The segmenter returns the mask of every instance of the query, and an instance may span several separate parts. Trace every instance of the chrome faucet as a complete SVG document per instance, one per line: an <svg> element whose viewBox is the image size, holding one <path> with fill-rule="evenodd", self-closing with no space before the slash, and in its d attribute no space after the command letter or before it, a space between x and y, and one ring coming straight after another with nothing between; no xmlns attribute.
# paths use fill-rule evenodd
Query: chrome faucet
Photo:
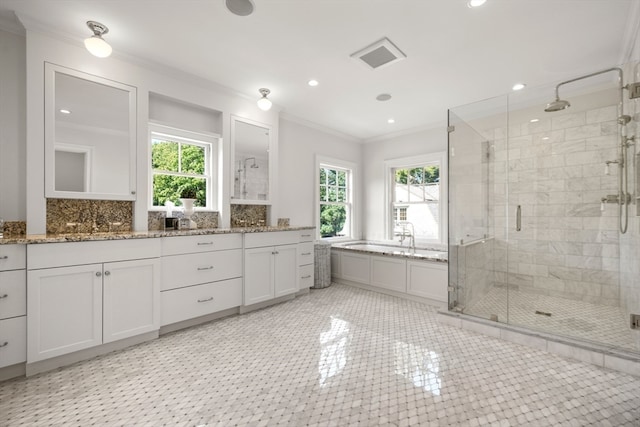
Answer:
<svg viewBox="0 0 640 427"><path fill-rule="evenodd" d="M409 248L415 251L415 229L413 223L406 221L397 221L396 226L400 227L401 231L399 241L401 245L402 245L407 235L408 228L410 228L410 231L408 235L410 239L409 244L410 244Z"/></svg>

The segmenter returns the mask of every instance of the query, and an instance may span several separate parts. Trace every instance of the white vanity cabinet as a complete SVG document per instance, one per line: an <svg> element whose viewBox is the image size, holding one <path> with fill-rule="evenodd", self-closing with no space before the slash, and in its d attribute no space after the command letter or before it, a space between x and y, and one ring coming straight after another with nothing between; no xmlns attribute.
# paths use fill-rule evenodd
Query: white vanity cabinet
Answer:
<svg viewBox="0 0 640 427"><path fill-rule="evenodd" d="M228 234L166 237L162 237L162 260L161 325L164 326L210 314L242 305L242 235L237 233Z"/></svg>
<svg viewBox="0 0 640 427"><path fill-rule="evenodd" d="M308 289L314 285L314 246L312 230L304 230L300 232L300 242L298 245L298 289L303 290Z"/></svg>
<svg viewBox="0 0 640 427"><path fill-rule="evenodd" d="M245 235L244 296L244 306L251 305L298 292L298 262L297 258L300 236L299 231L278 231L274 232L248 233Z"/></svg>
<svg viewBox="0 0 640 427"><path fill-rule="evenodd" d="M26 285L25 258L26 250L24 245L0 245L0 368L26 362Z"/></svg>
<svg viewBox="0 0 640 427"><path fill-rule="evenodd" d="M36 244L28 246L27 297L28 329L27 362L32 363L146 333L159 330L160 324L160 242L156 239L124 240Z"/></svg>

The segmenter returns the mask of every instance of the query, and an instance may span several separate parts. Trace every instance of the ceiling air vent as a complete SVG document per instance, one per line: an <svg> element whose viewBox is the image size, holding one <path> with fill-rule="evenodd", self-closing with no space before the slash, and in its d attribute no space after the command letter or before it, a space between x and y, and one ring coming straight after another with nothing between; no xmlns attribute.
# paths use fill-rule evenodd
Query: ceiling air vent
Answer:
<svg viewBox="0 0 640 427"><path fill-rule="evenodd" d="M371 69L376 69L396 62L406 58L406 55L386 37L351 55L352 58L361 60L363 62Z"/></svg>

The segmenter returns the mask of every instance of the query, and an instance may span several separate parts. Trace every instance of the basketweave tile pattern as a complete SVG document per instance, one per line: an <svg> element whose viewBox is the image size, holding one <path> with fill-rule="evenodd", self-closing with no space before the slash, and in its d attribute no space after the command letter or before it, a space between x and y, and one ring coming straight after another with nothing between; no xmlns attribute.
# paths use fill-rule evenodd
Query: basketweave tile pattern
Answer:
<svg viewBox="0 0 640 427"><path fill-rule="evenodd" d="M494 287L468 308L463 313L489 319L493 315L497 315L499 322L506 322L515 325L565 336L587 340L628 350L640 351L628 326L628 318L623 308L594 304L587 302L539 294L502 287ZM536 311L550 313L551 316L536 314Z"/></svg>
<svg viewBox="0 0 640 427"><path fill-rule="evenodd" d="M169 334L154 341L26 379L16 379L0 384L1 426L276 426L452 426L526 426L637 426L640 422L638 378L437 323L434 307L351 287L336 284L282 304Z"/></svg>

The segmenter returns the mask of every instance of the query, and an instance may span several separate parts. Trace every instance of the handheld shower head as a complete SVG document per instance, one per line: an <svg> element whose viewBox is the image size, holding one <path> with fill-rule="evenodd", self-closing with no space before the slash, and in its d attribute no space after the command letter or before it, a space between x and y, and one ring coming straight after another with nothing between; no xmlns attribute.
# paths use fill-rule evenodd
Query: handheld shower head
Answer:
<svg viewBox="0 0 640 427"><path fill-rule="evenodd" d="M567 108L571 105L569 101L558 99L560 98L556 97L555 101L548 103L544 111L547 112L555 112L563 110Z"/></svg>

